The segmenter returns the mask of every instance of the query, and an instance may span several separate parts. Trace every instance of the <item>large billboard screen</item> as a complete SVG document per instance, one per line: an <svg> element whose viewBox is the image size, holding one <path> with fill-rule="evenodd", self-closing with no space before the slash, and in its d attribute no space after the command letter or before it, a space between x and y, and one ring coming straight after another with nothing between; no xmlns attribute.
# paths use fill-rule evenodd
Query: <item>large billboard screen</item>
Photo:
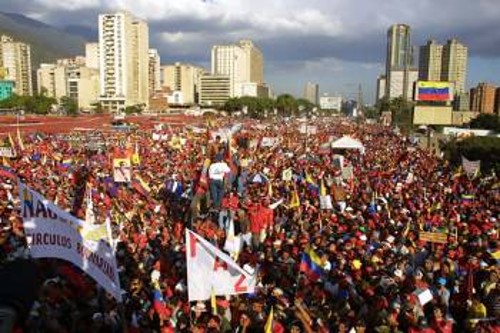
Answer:
<svg viewBox="0 0 500 333"><path fill-rule="evenodd" d="M432 101L445 102L453 100L453 95L452 88L449 82L425 81L417 81L416 86L415 101Z"/></svg>
<svg viewBox="0 0 500 333"><path fill-rule="evenodd" d="M413 123L416 125L450 125L452 122L452 106L414 106L414 114Z"/></svg>

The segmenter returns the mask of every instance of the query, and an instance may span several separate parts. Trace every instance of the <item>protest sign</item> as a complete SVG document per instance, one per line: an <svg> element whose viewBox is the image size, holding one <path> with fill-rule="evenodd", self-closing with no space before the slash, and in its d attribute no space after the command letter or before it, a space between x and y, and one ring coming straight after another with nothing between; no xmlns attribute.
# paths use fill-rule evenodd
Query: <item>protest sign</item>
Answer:
<svg viewBox="0 0 500 333"><path fill-rule="evenodd" d="M116 261L113 250L109 243L110 230L106 224L95 226L86 226L84 221L78 219L60 208L37 192L31 189L23 183L19 183L19 190L23 223L28 247L33 258L56 258L68 261L80 268L120 302L121 300L121 292Z"/></svg>
<svg viewBox="0 0 500 333"><path fill-rule="evenodd" d="M12 158L16 157L16 155L15 150L11 147L0 147L0 157Z"/></svg>
<svg viewBox="0 0 500 333"><path fill-rule="evenodd" d="M130 182L131 180L131 163L130 158L114 158L113 161L114 181L117 182Z"/></svg>
<svg viewBox="0 0 500 333"><path fill-rule="evenodd" d="M419 234L419 238L420 240L434 243L438 243L445 244L449 241L447 239L448 235L446 233L428 232L420 232Z"/></svg>
<svg viewBox="0 0 500 333"><path fill-rule="evenodd" d="M189 301L208 300L212 294L221 296L250 293L254 292L256 281L256 275L252 275L243 269L232 259L226 254L197 234L187 229L186 230L186 249L187 271L188 296Z"/></svg>

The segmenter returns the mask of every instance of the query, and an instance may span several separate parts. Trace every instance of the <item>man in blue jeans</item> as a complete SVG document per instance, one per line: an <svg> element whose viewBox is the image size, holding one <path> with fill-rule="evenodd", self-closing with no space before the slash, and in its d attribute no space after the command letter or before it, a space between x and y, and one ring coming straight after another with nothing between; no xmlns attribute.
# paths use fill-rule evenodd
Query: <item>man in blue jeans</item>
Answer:
<svg viewBox="0 0 500 333"><path fill-rule="evenodd" d="M215 158L215 162L210 165L208 172L210 193L213 204L213 208L220 209L223 197L224 197L224 179L231 171L227 163L223 159L222 154L217 154Z"/></svg>

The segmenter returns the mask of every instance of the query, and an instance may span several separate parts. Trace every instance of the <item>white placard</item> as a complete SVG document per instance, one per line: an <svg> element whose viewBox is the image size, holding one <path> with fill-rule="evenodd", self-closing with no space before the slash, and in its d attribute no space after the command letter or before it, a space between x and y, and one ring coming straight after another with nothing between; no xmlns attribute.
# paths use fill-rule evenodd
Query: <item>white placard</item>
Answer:
<svg viewBox="0 0 500 333"><path fill-rule="evenodd" d="M188 297L190 301L209 300L212 294L223 296L230 295L252 293L254 292L256 281L256 274L252 275L238 266L236 262L227 255L203 238L190 230L186 229L186 249L187 271Z"/></svg>
<svg viewBox="0 0 500 333"><path fill-rule="evenodd" d="M97 226L89 230L85 223L60 208L37 192L32 190L23 183L19 183L20 199L24 230L25 230L28 247L33 258L58 258L72 263L81 269L118 300L121 301L121 292L116 261L113 250L109 244L109 230L106 225ZM83 237L84 231L87 236Z"/></svg>

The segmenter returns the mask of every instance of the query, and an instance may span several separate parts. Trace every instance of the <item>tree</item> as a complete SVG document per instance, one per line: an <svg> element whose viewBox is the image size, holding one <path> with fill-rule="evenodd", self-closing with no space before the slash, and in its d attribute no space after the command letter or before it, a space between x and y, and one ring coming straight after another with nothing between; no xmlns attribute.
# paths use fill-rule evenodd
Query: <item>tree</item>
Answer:
<svg viewBox="0 0 500 333"><path fill-rule="evenodd" d="M28 113L43 114L47 114L51 108L53 104L57 104L55 98L45 96L41 95L29 96L20 96L15 94L0 102L0 108L21 109Z"/></svg>
<svg viewBox="0 0 500 333"><path fill-rule="evenodd" d="M68 96L63 96L62 98L61 96L60 104L64 109L67 115L76 116L78 113L78 105L77 101L73 98L67 97Z"/></svg>
<svg viewBox="0 0 500 333"><path fill-rule="evenodd" d="M104 109L101 103L102 102L96 102L92 104L91 103L91 107L95 110L93 111L97 114L101 114L104 113Z"/></svg>
<svg viewBox="0 0 500 333"><path fill-rule="evenodd" d="M463 156L470 160L481 160L481 171L488 172L493 169L497 174L500 173L500 138L494 137L470 137L462 140L458 139L451 140L443 146L444 157L450 161L452 165L459 166L461 163L461 157Z"/></svg>
<svg viewBox="0 0 500 333"><path fill-rule="evenodd" d="M491 130L495 131L500 132L500 118L498 115L494 114L480 114L479 116L472 120L471 119L470 126L471 128L480 129Z"/></svg>
<svg viewBox="0 0 500 333"><path fill-rule="evenodd" d="M137 105L127 106L124 111L125 113L125 114L129 115L134 114L141 114L143 110L144 106L143 104L135 104Z"/></svg>
<svg viewBox="0 0 500 333"><path fill-rule="evenodd" d="M276 106L278 110L279 113L283 116L292 116L297 113L298 107L296 99L292 96L288 94L283 94L279 96L278 95L276 102Z"/></svg>
<svg viewBox="0 0 500 333"><path fill-rule="evenodd" d="M310 113L313 109L315 106L315 104L306 99L302 98L300 98L296 100L297 108L300 114L298 115L302 116L305 115L310 115Z"/></svg>

